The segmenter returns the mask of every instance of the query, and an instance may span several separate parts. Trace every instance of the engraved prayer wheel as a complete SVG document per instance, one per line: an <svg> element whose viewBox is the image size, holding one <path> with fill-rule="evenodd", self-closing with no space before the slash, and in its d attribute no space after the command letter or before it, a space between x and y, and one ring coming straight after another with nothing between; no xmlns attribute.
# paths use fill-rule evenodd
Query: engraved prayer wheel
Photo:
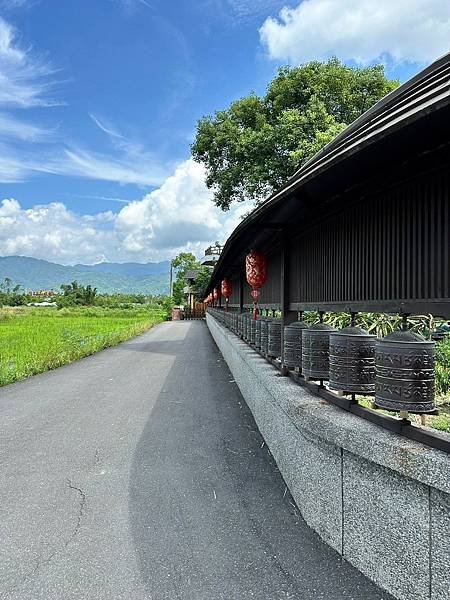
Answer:
<svg viewBox="0 0 450 600"><path fill-rule="evenodd" d="M435 343L427 340L419 333L411 331L395 331L384 338L376 340L376 351L375 355L376 369L375 402L377 407L393 411L407 411L418 414L433 412L435 408L434 398L435 378L434 374L435 356Z"/></svg>
<svg viewBox="0 0 450 600"><path fill-rule="evenodd" d="M281 356L281 321L278 319L273 319L269 322L268 331L268 346L267 355L272 358L277 358Z"/></svg>
<svg viewBox="0 0 450 600"><path fill-rule="evenodd" d="M242 336L243 334L243 314L238 314L237 321L237 332L239 336Z"/></svg>
<svg viewBox="0 0 450 600"><path fill-rule="evenodd" d="M243 331L244 341L248 342L249 341L250 329L250 321L252 317L249 313L244 313L243 320Z"/></svg>
<svg viewBox="0 0 450 600"><path fill-rule="evenodd" d="M268 351L268 334L269 322L272 320L268 317L263 318L265 319L261 319L260 338L260 350L263 355L267 355Z"/></svg>
<svg viewBox="0 0 450 600"><path fill-rule="evenodd" d="M349 326L339 331L330 333L330 365L329 388L333 390L363 394L373 394L375 390L375 354L376 336L372 335L360 328L353 326Z"/></svg>
<svg viewBox="0 0 450 600"><path fill-rule="evenodd" d="M329 376L329 350L330 334L337 330L325 323L318 323L302 331L302 372L305 378L320 380L328 380Z"/></svg>
<svg viewBox="0 0 450 600"><path fill-rule="evenodd" d="M297 321L288 325L284 329L284 365L290 368L301 368L302 360L302 331L308 328L307 324L301 321Z"/></svg>
<svg viewBox="0 0 450 600"><path fill-rule="evenodd" d="M253 317L250 321L249 330L249 343L253 345L255 344L256 324L256 322Z"/></svg>
<svg viewBox="0 0 450 600"><path fill-rule="evenodd" d="M258 317L255 323L255 347L258 351L259 350L261 346L261 324L264 319L264 317Z"/></svg>
<svg viewBox="0 0 450 600"><path fill-rule="evenodd" d="M244 341L246 341L247 327L247 319L248 315L247 313L243 313L242 318L242 337Z"/></svg>

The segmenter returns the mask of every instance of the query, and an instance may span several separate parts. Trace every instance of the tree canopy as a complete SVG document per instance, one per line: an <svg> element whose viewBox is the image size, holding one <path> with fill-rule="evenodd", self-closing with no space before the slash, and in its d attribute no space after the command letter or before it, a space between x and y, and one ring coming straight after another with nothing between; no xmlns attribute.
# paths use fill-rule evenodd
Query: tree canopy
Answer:
<svg viewBox="0 0 450 600"><path fill-rule="evenodd" d="M186 285L186 281L185 276L188 270L195 269L198 264L196 258L192 253L186 252L180 252L172 261L172 266L175 270L176 274L173 284L173 300L176 305L180 305L184 303L185 297L183 290Z"/></svg>
<svg viewBox="0 0 450 600"><path fill-rule="evenodd" d="M234 201L252 200L260 203L271 193L283 185L292 174L347 126L376 102L398 86L398 82L387 78L381 65L359 68L349 67L334 57L325 63L314 61L298 67L282 67L268 87L266 94L261 97L253 93L232 103L229 108L198 120L195 142L191 146L193 158L206 166L206 185L214 191L214 203L226 211Z"/></svg>
<svg viewBox="0 0 450 600"><path fill-rule="evenodd" d="M172 260L172 265L176 272L176 276L173 285L173 300L175 304L183 304L186 298L183 290L186 285L186 273L190 270L195 270L197 273L195 281L192 287L195 295L199 300L203 300L211 274L210 269L200 264L192 253L186 252L182 252Z"/></svg>
<svg viewBox="0 0 450 600"><path fill-rule="evenodd" d="M97 288L93 287L90 285L83 286L76 281L74 281L69 284L65 284L61 285L61 289L63 292L65 305L83 305L87 306L95 304L95 299L97 295Z"/></svg>

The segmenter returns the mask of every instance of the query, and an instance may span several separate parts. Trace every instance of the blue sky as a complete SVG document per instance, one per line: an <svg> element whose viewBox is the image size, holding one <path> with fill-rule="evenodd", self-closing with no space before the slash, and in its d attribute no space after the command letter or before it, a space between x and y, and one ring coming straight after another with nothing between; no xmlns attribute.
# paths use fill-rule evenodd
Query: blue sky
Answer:
<svg viewBox="0 0 450 600"><path fill-rule="evenodd" d="M197 119L228 105L230 101L254 91L262 93L280 64L297 64L315 58L324 59L333 54L352 64L368 64L381 60L387 64L388 74L404 81L449 48L450 6L446 0L377 0L311 0L287 2L276 0L171 0L0 0L0 255L21 254L65 263L133 260L139 262L169 258L182 249L199 253L209 242L226 238L249 206L241 205L224 214L215 208L204 185L202 167L189 161L189 145L193 138Z"/></svg>

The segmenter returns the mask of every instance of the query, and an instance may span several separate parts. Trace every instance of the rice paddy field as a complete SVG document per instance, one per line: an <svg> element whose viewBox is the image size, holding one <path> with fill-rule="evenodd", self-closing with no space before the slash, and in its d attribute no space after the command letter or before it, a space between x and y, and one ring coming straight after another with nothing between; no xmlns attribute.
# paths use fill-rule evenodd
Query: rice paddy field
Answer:
<svg viewBox="0 0 450 600"><path fill-rule="evenodd" d="M24 307L0 309L0 387L28 377L58 367L94 353L100 350L117 344L144 332L165 319L165 311L145 306L140 307L111 309L94 307L78 307L58 309L52 308L32 308Z"/></svg>

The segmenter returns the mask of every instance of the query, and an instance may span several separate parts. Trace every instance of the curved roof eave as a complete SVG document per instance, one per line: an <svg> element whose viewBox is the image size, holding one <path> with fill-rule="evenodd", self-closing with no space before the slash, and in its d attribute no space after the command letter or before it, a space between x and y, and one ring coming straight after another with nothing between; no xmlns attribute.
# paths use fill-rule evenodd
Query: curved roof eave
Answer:
<svg viewBox="0 0 450 600"><path fill-rule="evenodd" d="M308 181L316 177L337 163L384 138L393 132L450 103L450 53L447 53L418 74L379 101L351 124L340 134L317 153L292 176L281 189L275 192L240 223L234 230L228 239L212 274L210 287L215 279L215 274L220 271L232 244L252 225L261 219L279 203Z"/></svg>

